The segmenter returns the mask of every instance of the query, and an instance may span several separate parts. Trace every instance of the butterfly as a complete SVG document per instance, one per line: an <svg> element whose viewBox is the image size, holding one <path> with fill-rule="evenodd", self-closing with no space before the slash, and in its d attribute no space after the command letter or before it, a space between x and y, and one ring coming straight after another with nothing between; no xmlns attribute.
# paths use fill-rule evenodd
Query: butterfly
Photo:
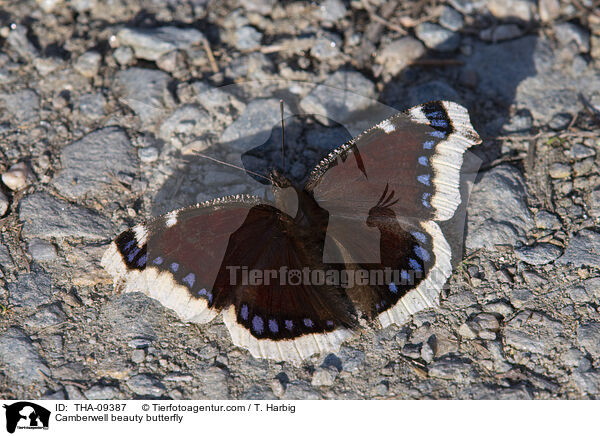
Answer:
<svg viewBox="0 0 600 436"><path fill-rule="evenodd" d="M335 149L315 166L304 185L299 187L276 168L268 176L273 199L249 195L228 196L172 211L121 233L109 246L101 263L114 278L116 287L123 291L140 291L174 310L184 321L206 324L220 313L235 345L248 349L254 357L299 362L316 353L334 352L359 328L361 319L376 321L383 327L403 324L417 311L437 305L441 289L452 272L450 247L437 222L451 219L461 201L459 188L463 155L468 148L481 142L464 107L450 101L436 101L417 106L387 119Z"/></svg>

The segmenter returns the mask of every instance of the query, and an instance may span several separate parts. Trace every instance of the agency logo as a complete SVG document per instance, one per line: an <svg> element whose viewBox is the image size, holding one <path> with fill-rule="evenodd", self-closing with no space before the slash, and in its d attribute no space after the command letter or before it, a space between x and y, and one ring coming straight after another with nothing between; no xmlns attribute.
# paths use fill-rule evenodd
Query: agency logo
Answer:
<svg viewBox="0 0 600 436"><path fill-rule="evenodd" d="M14 433L16 429L48 429L51 412L43 407L31 402L22 401L8 405L4 405L6 416L6 428L9 433Z"/></svg>

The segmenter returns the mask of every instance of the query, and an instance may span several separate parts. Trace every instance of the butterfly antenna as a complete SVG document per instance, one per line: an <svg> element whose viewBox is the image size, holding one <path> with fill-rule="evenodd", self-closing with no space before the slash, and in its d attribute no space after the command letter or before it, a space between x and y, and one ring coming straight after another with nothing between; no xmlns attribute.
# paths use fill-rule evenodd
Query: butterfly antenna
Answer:
<svg viewBox="0 0 600 436"><path fill-rule="evenodd" d="M244 168L227 162L223 161L217 159L201 153L197 152L194 151L193 154L200 157L216 162L220 164L241 170L248 173L259 177L264 179L268 181L270 181L271 180L267 177L261 174Z"/></svg>
<svg viewBox="0 0 600 436"><path fill-rule="evenodd" d="M282 155L282 164L283 172L285 172L285 151L284 153L285 145L284 123L284 104L283 100L280 100L280 111L281 119L282 141L281 147Z"/></svg>

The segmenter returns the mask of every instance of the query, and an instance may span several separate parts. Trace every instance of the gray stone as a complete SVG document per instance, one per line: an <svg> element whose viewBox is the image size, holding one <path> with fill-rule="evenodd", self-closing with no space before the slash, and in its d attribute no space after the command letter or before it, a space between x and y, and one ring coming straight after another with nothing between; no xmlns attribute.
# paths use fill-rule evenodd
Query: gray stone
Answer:
<svg viewBox="0 0 600 436"><path fill-rule="evenodd" d="M137 58L155 61L164 54L174 50L183 50L188 49L195 45L202 43L205 37L201 32L193 28L184 29L171 26L149 29L135 28L127 28L123 29L117 33L117 38L120 44L132 47Z"/></svg>
<svg viewBox="0 0 600 436"><path fill-rule="evenodd" d="M575 162L573 165L573 172L576 177L581 176L587 174L593 170L595 163L595 158L588 158L580 161ZM582 206L576 205L578 208ZM577 215L578 216L581 214Z"/></svg>
<svg viewBox="0 0 600 436"><path fill-rule="evenodd" d="M488 41L496 43L502 41L514 39L519 37L523 35L524 31L518 25L514 24L503 24L498 26L487 28L480 31L479 36L483 41Z"/></svg>
<svg viewBox="0 0 600 436"><path fill-rule="evenodd" d="M408 67L411 63L425 54L426 50L423 44L412 36L407 36L402 38L395 40L384 46L376 56L376 62L383 66L383 72L395 76Z"/></svg>
<svg viewBox="0 0 600 436"><path fill-rule="evenodd" d="M556 40L563 46L569 46L572 42L580 53L586 53L590 51L590 37L588 32L580 27L572 23L566 22L555 25L557 26L554 27Z"/></svg>
<svg viewBox="0 0 600 436"><path fill-rule="evenodd" d="M571 167L567 164L559 162L552 164L548 171L550 176L555 179L562 179L569 178L571 174Z"/></svg>
<svg viewBox="0 0 600 436"><path fill-rule="evenodd" d="M19 24L14 24L10 26L10 30L6 39L7 45L20 56L26 59L39 57L39 53L37 49L29 40L27 36L27 32L28 30L26 26Z"/></svg>
<svg viewBox="0 0 600 436"><path fill-rule="evenodd" d="M276 4L276 0L243 0L239 3L249 12L256 12L262 15L266 15L270 14L272 10L274 5Z"/></svg>
<svg viewBox="0 0 600 436"><path fill-rule="evenodd" d="M38 267L32 267L30 273L24 274L20 274L16 282L8 284L9 298L10 303L17 307L24 307L33 308L50 302L54 293L52 281L49 275Z"/></svg>
<svg viewBox="0 0 600 436"><path fill-rule="evenodd" d="M74 65L74 69L83 76L87 78L92 78L96 76L101 62L102 58L101 54L95 51L88 51L77 58L77 59Z"/></svg>
<svg viewBox="0 0 600 436"><path fill-rule="evenodd" d="M79 388L70 384L65 384L64 387L66 394L67 399L72 400L85 400L86 398Z"/></svg>
<svg viewBox="0 0 600 436"><path fill-rule="evenodd" d="M352 373L356 373L360 368L362 366L365 359L365 355L362 351L352 348L343 346L340 350L339 355L341 362L341 370Z"/></svg>
<svg viewBox="0 0 600 436"><path fill-rule="evenodd" d="M588 147L580 143L576 143L571 147L569 149L565 150L565 154L572 159L579 160L591 157L596 155L596 150L590 147Z"/></svg>
<svg viewBox="0 0 600 436"><path fill-rule="evenodd" d="M508 133L525 132L529 131L533 125L533 118L530 111L526 110L520 110L511 116L508 123L504 124L502 127L503 131Z"/></svg>
<svg viewBox="0 0 600 436"><path fill-rule="evenodd" d="M129 174L136 171L137 165L129 139L123 130L118 127L107 127L95 131L72 143L63 148L61 156L62 169L54 179L54 184L60 193L68 197L77 198L102 193L108 184L115 183L110 175L114 176L120 173Z"/></svg>
<svg viewBox="0 0 600 436"><path fill-rule="evenodd" d="M589 352L593 357L597 359L600 355L600 323L596 322L591 322L580 325L577 331L577 338L579 345Z"/></svg>
<svg viewBox="0 0 600 436"><path fill-rule="evenodd" d="M590 301L590 296L587 291L585 287L580 285L576 285L570 287L566 289L566 291L570 298L575 302L581 303Z"/></svg>
<svg viewBox="0 0 600 436"><path fill-rule="evenodd" d="M277 400L279 397L275 396L269 388L258 384L254 384L241 395L240 399L247 400Z"/></svg>
<svg viewBox="0 0 600 436"><path fill-rule="evenodd" d="M230 398L229 387L229 378L227 372L220 368L214 366L201 371L197 378L202 388L202 394L199 399L222 400Z"/></svg>
<svg viewBox="0 0 600 436"><path fill-rule="evenodd" d="M0 336L0 362L2 362L3 370L6 375L11 381L13 385L19 385L25 387L39 387L45 382L45 376L51 376L50 370L42 360L31 340L20 328L11 327Z"/></svg>
<svg viewBox="0 0 600 436"><path fill-rule="evenodd" d="M89 400L105 400L114 399L118 397L119 391L116 387L99 384L96 384L89 389L84 392L85 397Z"/></svg>
<svg viewBox="0 0 600 436"><path fill-rule="evenodd" d="M142 349L134 349L131 354L131 358L132 362L139 364L145 361L145 351Z"/></svg>
<svg viewBox="0 0 600 436"><path fill-rule="evenodd" d="M571 264L577 267L584 266L600 267L600 234L591 230L583 229L571 238L563 256L558 259L558 262L564 264Z"/></svg>
<svg viewBox="0 0 600 436"><path fill-rule="evenodd" d="M258 99L250 102L240 116L230 125L226 128L221 137L219 142L223 143L227 143L227 147L240 153L248 150L256 146L264 144L268 140L274 126L280 123L280 111L279 100L273 99ZM289 113L289 107L284 106L284 112Z"/></svg>
<svg viewBox="0 0 600 436"><path fill-rule="evenodd" d="M340 52L341 40L333 35L326 35L328 36L323 36L316 39L310 50L310 55L314 58L321 62L328 61L333 63L340 58Z"/></svg>
<svg viewBox="0 0 600 436"><path fill-rule="evenodd" d="M444 28L436 24L426 22L418 25L415 29L415 34L428 48L443 52L451 52L456 50L460 44L460 34Z"/></svg>
<svg viewBox="0 0 600 436"><path fill-rule="evenodd" d="M13 269L15 265L9 252L6 246L2 245L0 245L0 266L1 266L6 269ZM0 273L0 277L2 276Z"/></svg>
<svg viewBox="0 0 600 436"><path fill-rule="evenodd" d="M458 334L462 337L466 339L475 339L477 336L477 331L468 323L462 323L458 330Z"/></svg>
<svg viewBox="0 0 600 436"><path fill-rule="evenodd" d="M353 113L365 110L373 105L373 100L375 93L375 88L373 83L358 72L348 71L338 71L326 79L323 83L317 86L305 97L300 101L300 107L305 114L317 114L324 115L327 119L317 118L328 126L330 123L329 119L342 123L349 121Z"/></svg>
<svg viewBox="0 0 600 436"><path fill-rule="evenodd" d="M537 228L551 230L558 229L561 227L561 223L558 217L550 212L544 210L540 210L535 214L534 218L535 224Z"/></svg>
<svg viewBox="0 0 600 436"><path fill-rule="evenodd" d="M511 19L518 19L525 22L531 21L536 8L536 2L529 0L490 0L487 5L488 9L494 17L502 20Z"/></svg>
<svg viewBox="0 0 600 436"><path fill-rule="evenodd" d="M125 66L131 64L134 58L134 54L133 50L129 47L119 47L113 52L113 56L117 62L121 65Z"/></svg>
<svg viewBox="0 0 600 436"><path fill-rule="evenodd" d="M566 129L569 125L572 119L572 115L568 113L555 113L549 122L548 125L552 130L559 131Z"/></svg>
<svg viewBox="0 0 600 436"><path fill-rule="evenodd" d="M146 340L152 343L156 338L156 332L157 326L164 312L163 306L156 300L148 297L140 293L134 292L120 295L106 305L103 310L102 317L104 321L110 326L114 335L124 341L136 339Z"/></svg>
<svg viewBox="0 0 600 436"><path fill-rule="evenodd" d="M178 108L167 118L162 123L159 130L159 137L167 142L172 141L175 137L179 140L174 144L180 146L184 143L191 142L194 138L211 131L213 127L210 117L205 110L195 105L187 104Z"/></svg>
<svg viewBox="0 0 600 436"><path fill-rule="evenodd" d="M598 395L600 392L600 372L596 370L586 372L574 371L572 377L573 380L580 392L586 395Z"/></svg>
<svg viewBox="0 0 600 436"><path fill-rule="evenodd" d="M81 115L91 120L96 120L101 118L106 115L106 100L101 93L90 93L81 95L78 101L78 107Z"/></svg>
<svg viewBox="0 0 600 436"><path fill-rule="evenodd" d="M320 394L315 391L309 384L303 381L296 381L289 383L286 387L286 391L281 400L316 400L321 398Z"/></svg>
<svg viewBox="0 0 600 436"><path fill-rule="evenodd" d="M65 400L66 398L65 391L61 389L54 392L49 392L41 396L41 399L46 400Z"/></svg>
<svg viewBox="0 0 600 436"><path fill-rule="evenodd" d="M0 217L4 216L7 211L10 204L8 199L5 194L1 191L0 192Z"/></svg>
<svg viewBox="0 0 600 436"><path fill-rule="evenodd" d="M341 0L326 0L320 5L319 9L322 20L328 22L332 23L336 23L343 19L347 12L347 10L344 4Z"/></svg>
<svg viewBox="0 0 600 436"><path fill-rule="evenodd" d="M333 385L338 374L338 371L334 368L329 367L325 368L317 368L313 374L311 382L311 386L331 386Z"/></svg>
<svg viewBox="0 0 600 436"><path fill-rule="evenodd" d="M449 4L454 8L466 15L471 15L476 12L481 12L486 9L488 0L449 0Z"/></svg>
<svg viewBox="0 0 600 436"><path fill-rule="evenodd" d="M594 277L592 278L586 279L583 283L587 291L588 295L592 296L596 298L600 298L600 277Z"/></svg>
<svg viewBox="0 0 600 436"><path fill-rule="evenodd" d="M447 355L433 362L428 368L428 373L430 377L445 379L461 383L466 381L473 371L472 367L469 361L455 357L455 356Z"/></svg>
<svg viewBox="0 0 600 436"><path fill-rule="evenodd" d="M444 6L439 21L440 25L452 31L458 31L463 28L464 22L463 16L459 12L452 8L448 6Z"/></svg>
<svg viewBox="0 0 600 436"><path fill-rule="evenodd" d="M544 265L554 261L562 254L562 249L554 244L546 243L540 243L532 246L526 246L518 248L514 252L516 258L525 262L531 265Z"/></svg>
<svg viewBox="0 0 600 436"><path fill-rule="evenodd" d="M12 116L15 121L19 124L31 123L36 122L39 118L40 99L36 91L29 89L6 94L0 94L0 99L4 105L4 110Z"/></svg>
<svg viewBox="0 0 600 436"><path fill-rule="evenodd" d="M232 32L226 40L239 50L251 50L256 48L260 46L262 38L262 34L252 26L242 26L232 31Z"/></svg>
<svg viewBox="0 0 600 436"><path fill-rule="evenodd" d="M253 52L243 56L235 57L226 69L226 74L234 79L259 80L266 80L273 79L274 64L265 54L258 52Z"/></svg>
<svg viewBox="0 0 600 436"><path fill-rule="evenodd" d="M469 202L466 245L470 249L486 248L493 249L495 245L517 245L525 241L525 235L533 226L533 220L525 202L526 195L525 186L520 172L515 168L509 165L499 165L483 175L480 181L476 183L472 191Z"/></svg>
<svg viewBox="0 0 600 436"><path fill-rule="evenodd" d="M559 17L560 13L560 5L559 0L538 0L539 8L539 12L540 18L542 22L547 23L551 22L555 20Z"/></svg>
<svg viewBox="0 0 600 436"><path fill-rule="evenodd" d="M559 322L552 320L542 313L525 310L520 312L508 322L504 330L505 341L506 345L519 350L540 354L548 354L558 346L557 342L562 335L563 327Z"/></svg>
<svg viewBox="0 0 600 436"><path fill-rule="evenodd" d="M148 146L150 147L145 147L137 149L138 158L139 158L141 162L147 163L151 163L156 161L157 160L159 156L159 152L157 148L152 146Z"/></svg>
<svg viewBox="0 0 600 436"><path fill-rule="evenodd" d="M154 375L150 374L140 374L135 376L134 376L127 380L126 384L135 394L146 397L160 397L165 391L165 387Z"/></svg>
<svg viewBox="0 0 600 436"><path fill-rule="evenodd" d="M510 297L510 301L515 307L520 308L526 305L532 301L534 297L533 293L528 289L524 288L517 288L511 290Z"/></svg>
<svg viewBox="0 0 600 436"><path fill-rule="evenodd" d="M164 115L164 108L169 91L167 87L171 79L167 73L161 71L134 67L123 71L119 71L116 76L116 83L117 91L123 102L135 112L145 126L152 126L160 120Z"/></svg>
<svg viewBox="0 0 600 436"><path fill-rule="evenodd" d="M591 203L590 206L590 213L594 218L599 219L600 219L600 187L596 187L592 192L590 196Z"/></svg>
<svg viewBox="0 0 600 436"><path fill-rule="evenodd" d="M25 325L33 328L42 329L57 325L64 322L66 320L66 316L58 303L51 304L40 307L37 312L30 316L25 321Z"/></svg>
<svg viewBox="0 0 600 436"><path fill-rule="evenodd" d="M37 237L48 238L80 237L92 240L102 240L113 234L114 230L110 221L93 210L78 206L56 198L44 192L38 192L25 197L20 204L20 220L24 222L23 227L23 235L27 238Z"/></svg>
<svg viewBox="0 0 600 436"><path fill-rule="evenodd" d="M2 174L2 181L6 187L14 191L22 190L30 184L32 180L32 176L30 171L27 165L23 162L19 162L11 166L7 171Z"/></svg>

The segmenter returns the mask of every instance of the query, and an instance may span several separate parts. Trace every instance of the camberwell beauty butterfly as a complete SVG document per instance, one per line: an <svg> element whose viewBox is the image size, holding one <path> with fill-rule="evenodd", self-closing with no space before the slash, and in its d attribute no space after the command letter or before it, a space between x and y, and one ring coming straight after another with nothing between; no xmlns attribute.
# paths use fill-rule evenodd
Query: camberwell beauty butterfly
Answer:
<svg viewBox="0 0 600 436"><path fill-rule="evenodd" d="M122 233L110 245L102 260L103 265L114 278L117 287L125 291L140 291L158 300L187 321L205 324L221 312L234 344L249 349L252 356L297 362L315 353L335 350L359 326L359 319L376 320L383 326L404 323L415 312L438 304L440 291L451 273L451 249L437 222L451 219L460 203L459 181L464 151L481 141L469 122L468 110L453 102L439 101L417 106L385 120L333 151L313 169L304 187L295 186L278 171L272 171L270 178L274 201L246 195L225 197L170 212Z"/></svg>

